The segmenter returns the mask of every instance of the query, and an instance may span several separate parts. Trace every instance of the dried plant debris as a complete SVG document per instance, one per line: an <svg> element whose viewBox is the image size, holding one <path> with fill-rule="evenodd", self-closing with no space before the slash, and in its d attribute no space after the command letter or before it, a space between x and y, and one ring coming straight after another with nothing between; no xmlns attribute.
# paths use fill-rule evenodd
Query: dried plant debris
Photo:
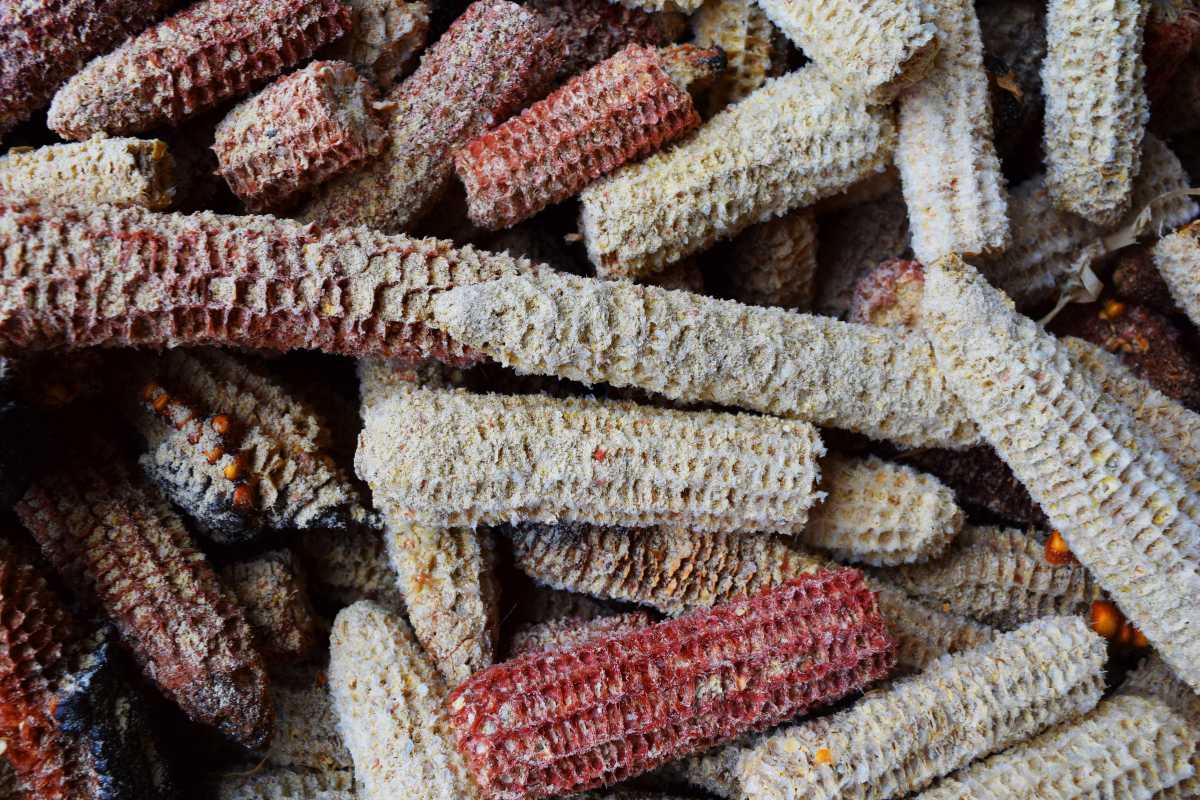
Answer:
<svg viewBox="0 0 1200 800"><path fill-rule="evenodd" d="M775 306L802 311L810 310L814 298L818 247L818 226L812 210L801 210L752 226L734 240L728 268L728 276L734 299L750 305Z"/></svg>
<svg viewBox="0 0 1200 800"><path fill-rule="evenodd" d="M376 83L386 91L409 70L426 44L430 22L431 4L422 0L346 0L352 23L349 32L326 49L324 55L353 63L362 75L373 77Z"/></svg>
<svg viewBox="0 0 1200 800"><path fill-rule="evenodd" d="M296 548L301 557L312 596L338 609L367 598L389 609L398 610L404 608L404 600L397 583L397 576L390 564L383 535L379 531L367 528L352 528L345 530L319 530L301 534L296 540Z"/></svg>
<svg viewBox="0 0 1200 800"><path fill-rule="evenodd" d="M137 205L152 209L163 209L171 204L175 194L173 160L162 140L94 137L84 142L50 145L34 149L12 148L0 160L0 193L12 200L24 199L75 204L105 203L119 205Z"/></svg>
<svg viewBox="0 0 1200 800"><path fill-rule="evenodd" d="M602 0L530 0L525 4L535 10L552 25L563 50L563 61L557 77L564 79L590 68L632 44L661 47L681 37L685 27L684 17L676 11L650 12ZM707 47L717 43L698 41L699 46Z"/></svg>
<svg viewBox="0 0 1200 800"><path fill-rule="evenodd" d="M910 229L907 211L902 194L893 190L881 197L823 217L819 222L821 234L818 251L818 267L817 290L813 309L826 316L845 317L849 311L856 282L883 261L902 257L909 248Z"/></svg>
<svg viewBox="0 0 1200 800"><path fill-rule="evenodd" d="M295 555L288 550L275 550L251 560L232 563L220 570L220 576L242 607L260 650L269 663L289 664L311 655L318 643L318 626L307 592L302 571Z"/></svg>
<svg viewBox="0 0 1200 800"><path fill-rule="evenodd" d="M529 653L542 653L573 649L593 641L613 636L621 636L627 633L639 630L654 624L655 620L648 612L634 611L598 617L594 619L565 618L547 622L529 624L516 630L513 635L509 656L510 660Z"/></svg>

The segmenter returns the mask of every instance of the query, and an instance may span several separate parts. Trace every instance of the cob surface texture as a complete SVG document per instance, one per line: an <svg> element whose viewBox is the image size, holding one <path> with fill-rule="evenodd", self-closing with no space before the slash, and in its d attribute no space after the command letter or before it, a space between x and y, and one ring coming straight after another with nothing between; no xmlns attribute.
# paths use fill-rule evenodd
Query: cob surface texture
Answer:
<svg viewBox="0 0 1200 800"><path fill-rule="evenodd" d="M52 145L30 150L12 149L0 159L0 191L11 200L25 199L72 204L108 203L118 205L137 205L152 209L163 209L170 205L175 193L172 162L165 143L159 140L97 137L84 142Z"/></svg>

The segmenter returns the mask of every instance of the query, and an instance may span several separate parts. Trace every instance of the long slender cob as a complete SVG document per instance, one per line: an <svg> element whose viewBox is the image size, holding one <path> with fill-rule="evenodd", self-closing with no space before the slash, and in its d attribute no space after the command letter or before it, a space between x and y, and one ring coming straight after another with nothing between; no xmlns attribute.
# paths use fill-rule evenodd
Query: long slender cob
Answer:
<svg viewBox="0 0 1200 800"><path fill-rule="evenodd" d="M629 165L582 191L581 227L592 263L603 277L635 277L655 272L722 239L734 236L751 225L807 205L839 191L887 165L896 139L892 116L886 107L870 107L859 97L839 93L812 67L774 79L716 116L687 139L636 164Z"/></svg>
<svg viewBox="0 0 1200 800"><path fill-rule="evenodd" d="M453 182L453 151L543 93L559 67L562 58L558 40L549 24L539 15L505 0L477 0L423 56L419 68L386 97L397 105L388 125L389 144L383 155L362 169L324 184L302 214L302 219L332 225L361 224L389 232L404 229L427 212Z"/></svg>
<svg viewBox="0 0 1200 800"><path fill-rule="evenodd" d="M1139 174L1142 141L1149 115L1148 103L1142 86L1145 70L1140 54L1149 0L1119 0L1099 4L1081 0L1050 0L1047 18L1047 55L1041 72L1046 102L1045 150L1047 166L1047 189L1056 206L1100 225L1113 224L1129 209L1134 178Z"/></svg>
<svg viewBox="0 0 1200 800"><path fill-rule="evenodd" d="M775 306L804 311L810 310L814 296L818 246L816 218L810 210L801 210L752 226L734 239L728 274L734 299L750 305Z"/></svg>
<svg viewBox="0 0 1200 800"><path fill-rule="evenodd" d="M530 653L539 653L573 649L592 641L612 636L619 636L651 626L656 621L647 613L639 610L591 619L568 618L527 625L514 632L511 644L509 658L515 658Z"/></svg>
<svg viewBox="0 0 1200 800"><path fill-rule="evenodd" d="M727 58L727 70L716 78L708 89L706 107L709 116L740 100L762 85L768 78L780 74L786 66L786 51L781 45L781 36L759 6L750 0L705 0L704 4L689 18L696 44L705 47L717 46L723 49Z"/></svg>
<svg viewBox="0 0 1200 800"><path fill-rule="evenodd" d="M426 44L430 21L430 3L423 0L345 0L350 12L352 24L349 32L326 49L325 55L350 62L365 76L370 76L386 91L408 70Z"/></svg>
<svg viewBox="0 0 1200 800"><path fill-rule="evenodd" d="M928 268L922 317L934 341L939 366L996 451L1010 465L1078 557L1127 615L1190 685L1200 690L1200 562L1194 557L1200 534L1195 521L1182 508L1191 491L1162 452L1137 434L1130 415L1085 375L1071 373L1067 348L1013 309L1010 302L960 259L948 257Z"/></svg>
<svg viewBox="0 0 1200 800"><path fill-rule="evenodd" d="M390 564L383 536L377 530L352 528L344 531L311 531L298 537L296 547L301 556L309 582L310 593L339 609L360 600L369 599L387 608L398 610L404 608L404 600L397 584L396 575Z"/></svg>
<svg viewBox="0 0 1200 800"><path fill-rule="evenodd" d="M76 208L0 203L0 349L32 350L106 345L153 346L210 343L269 349L317 348L342 354L424 358L435 356L454 363L469 363L479 357L427 326L432 295L459 282L488 279L528 269L528 262L453 246L448 242L382 235L357 227L321 234L314 228L268 217L227 217L204 213L187 216L108 207Z"/></svg>
<svg viewBox="0 0 1200 800"><path fill-rule="evenodd" d="M610 637L567 651L528 655L478 673L449 695L448 702L459 746L485 798L537 798L607 785L730 739L744 732L761 729L842 697L887 674L894 662L893 646L872 595L856 570L835 570L799 578L771 591L617 637Z"/></svg>
<svg viewBox="0 0 1200 800"><path fill-rule="evenodd" d="M849 310L855 284L864 275L884 260L902 257L909 248L910 234L908 212L901 192L893 191L879 198L836 213L820 224L821 236L818 249L818 284L814 307L817 312L829 316L844 317Z"/></svg>
<svg viewBox="0 0 1200 800"><path fill-rule="evenodd" d="M309 600L298 560L289 550L275 550L250 560L235 562L221 569L219 574L223 582L240 604L260 650L269 663L285 664L304 659L316 648L318 637L317 622Z"/></svg>
<svg viewBox="0 0 1200 800"><path fill-rule="evenodd" d="M236 776L222 779L212 789L217 800L358 800L359 795L355 790L354 775L351 771L325 773L303 772L282 768L271 768L246 776Z"/></svg>
<svg viewBox="0 0 1200 800"><path fill-rule="evenodd" d="M660 288L556 274L541 274L535 277L499 280L448 293L433 303L436 323L458 339L479 347L502 363L539 374L554 374L580 381L643 388L676 400L714 402L847 429L906 445L967 445L978 436L933 366L932 351L922 335L840 322L826 318L755 307Z"/></svg>
<svg viewBox="0 0 1200 800"><path fill-rule="evenodd" d="M1154 248L1154 263L1163 277L1175 302L1195 324L1200 318L1200 239L1200 223L1193 223L1158 241Z"/></svg>
<svg viewBox="0 0 1200 800"><path fill-rule="evenodd" d="M897 644L897 664L907 672L917 672L924 669L942 656L969 650L989 641L997 635L997 630L957 614L914 600L883 578L873 578L870 582L872 590L876 592L881 611Z"/></svg>
<svg viewBox="0 0 1200 800"><path fill-rule="evenodd" d="M272 700L275 713L275 731L270 747L265 755L266 764L274 767L330 773L353 768L351 757L337 729L337 720L329 688L321 681L302 687L272 686Z"/></svg>
<svg viewBox="0 0 1200 800"><path fill-rule="evenodd" d="M25 199L72 204L109 203L119 205L136 205L159 210L171 204L175 191L171 158L163 141L122 138L109 139L96 137L85 142L54 145L23 151L14 148L0 159L0 193L11 200Z"/></svg>
<svg viewBox="0 0 1200 800"><path fill-rule="evenodd" d="M530 0L525 4L538 12L552 25L563 49L563 61L557 76L565 78L587 69L614 55L631 43L655 47L667 45L682 35L685 25L682 15L672 11L654 13L602 0ZM710 42L697 42L702 47L712 46Z"/></svg>
<svg viewBox="0 0 1200 800"><path fill-rule="evenodd" d="M331 633L330 688L342 738L352 755L359 800L385 800L404 797L425 798L432 800L468 800L476 795L463 761L455 747L445 704L446 688L440 675L423 653L403 618L368 601L361 601L339 612Z"/></svg>
<svg viewBox="0 0 1200 800"><path fill-rule="evenodd" d="M1193 740L1200 742L1200 697L1178 679L1163 660L1152 652L1136 669L1129 673L1125 681L1118 689L1118 694L1128 694L1163 701L1186 722ZM1156 796L1156 800L1194 800L1200 796L1200 749L1190 759L1193 775L1183 781L1172 791Z"/></svg>

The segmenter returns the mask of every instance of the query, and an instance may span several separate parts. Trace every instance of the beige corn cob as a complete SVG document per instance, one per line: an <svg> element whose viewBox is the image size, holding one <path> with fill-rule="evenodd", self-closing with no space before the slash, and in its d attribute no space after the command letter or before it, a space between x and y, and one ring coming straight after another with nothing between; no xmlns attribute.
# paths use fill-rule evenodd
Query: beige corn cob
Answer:
<svg viewBox="0 0 1200 800"><path fill-rule="evenodd" d="M825 315L844 318L849 310L854 287L859 278L884 260L901 257L909 247L910 234L907 208L900 191L893 191L880 198L844 210L827 219L821 226L818 253L817 289L814 307L817 312Z"/></svg>
<svg viewBox="0 0 1200 800"><path fill-rule="evenodd" d="M1116 223L1129 208L1133 182L1140 170L1141 145L1150 110L1143 88L1145 68L1141 58L1142 33L1150 0L1119 0L1097 3L1086 0L1050 0L1047 17L1047 53L1042 70L1042 87L1046 98L1044 147L1047 166L1047 189L1056 206L1101 226Z"/></svg>
<svg viewBox="0 0 1200 800"><path fill-rule="evenodd" d="M1009 465L1066 540L1069 547L1123 611L1192 687L1200 691L1200 527L1187 511L1194 510L1191 491L1164 453L1138 434L1130 415L1086 376L1073 375L1065 346L1014 310L1004 296L958 258L946 258L928 268L922 318L934 341L939 367L980 426L983 435Z"/></svg>
<svg viewBox="0 0 1200 800"><path fill-rule="evenodd" d="M931 350L923 335L839 322L827 318L748 306L687 293L559 274L542 274L530 279L500 280L445 294L435 302L435 322L455 337L485 350L492 358L523 371L620 386L634 386L687 402L713 402L842 428L909 446L967 446L978 434L934 367Z"/></svg>
<svg viewBox="0 0 1200 800"><path fill-rule="evenodd" d="M703 47L719 46L725 52L727 59L727 70L717 77L708 90L707 111L709 116L740 100L759 87L770 77L780 74L786 65L786 53L780 42L780 35L759 6L750 0L706 0L689 20L696 44Z"/></svg>
<svg viewBox="0 0 1200 800"><path fill-rule="evenodd" d="M901 96L896 157L912 228L912 247L917 260L927 263L951 253L981 254L1002 252L1010 241L1005 183L992 139L992 115L980 31L972 0L935 0L941 45L928 78Z"/></svg>
<svg viewBox="0 0 1200 800"><path fill-rule="evenodd" d="M749 305L774 306L806 311L812 306L817 266L818 239L815 215L809 210L801 210L752 226L734 239L728 272L733 298Z"/></svg>
<svg viewBox="0 0 1200 800"><path fill-rule="evenodd" d="M862 98L840 94L811 67L772 80L716 116L688 138L640 162L624 167L582 191L581 227L591 260L604 277L636 277L657 271L722 239L734 236L754 224L816 202L885 167L894 147L895 130L889 109L868 106Z"/></svg>
<svg viewBox="0 0 1200 800"><path fill-rule="evenodd" d="M1200 743L1200 697L1176 677L1167 665L1157 654L1151 653L1136 669L1129 673L1125 681L1118 689L1118 693L1139 696L1164 702L1186 722L1193 740ZM1192 756L1190 761L1194 774L1180 783L1172 790L1155 796L1155 800L1195 800L1200 797L1200 748Z"/></svg>
<svg viewBox="0 0 1200 800"><path fill-rule="evenodd" d="M359 475L372 487L375 503L399 518L434 527L500 523L508 521L580 521L604 524L687 524L704 530L797 531L804 526L809 506L820 497L813 489L824 448L814 428L805 423L714 412L679 412L620 402L528 396L474 395L466 392L414 389L403 398L391 397L368 410L356 460Z"/></svg>
<svg viewBox="0 0 1200 800"><path fill-rule="evenodd" d="M353 63L363 75L373 76L377 84L386 91L407 71L426 44L430 20L430 4L422 0L344 0L350 10L352 25L350 31L326 50L326 55Z"/></svg>
<svg viewBox="0 0 1200 800"><path fill-rule="evenodd" d="M339 730L353 759L360 800L393 800L397 798L419 798L423 800L470 800L476 793L455 744L445 708L446 685L401 617L369 601L361 601L339 612L331 633L329 682Z"/></svg>
<svg viewBox="0 0 1200 800"><path fill-rule="evenodd" d="M945 28L941 36L927 4L920 0L756 0L773 22L810 57L832 82L847 91L868 96L875 102L890 102L899 91L921 80L928 71L940 45L944 49Z"/></svg>
<svg viewBox="0 0 1200 800"><path fill-rule="evenodd" d="M1035 621L969 651L943 657L913 677L898 680L888 688L869 693L846 711L779 730L733 752L717 751L706 758L726 766L710 771L714 783L704 787L725 796L773 800L788 798L871 800L904 796L977 759L1023 741L1053 725L1074 719L1096 707L1104 687L1105 642L1077 618L1051 618Z"/></svg>
<svg viewBox="0 0 1200 800"><path fill-rule="evenodd" d="M937 607L933 607L914 600L883 578L871 578L871 589L876 592L881 611L897 644L898 666L909 672L918 672L943 655L969 650L991 640L998 633L995 629Z"/></svg>
<svg viewBox="0 0 1200 800"><path fill-rule="evenodd" d="M289 550L275 550L251 560L232 563L219 570L224 586L231 590L241 605L260 651L269 662L287 664L306 657L316 648L318 637L317 621L309 599L298 561Z"/></svg>
<svg viewBox="0 0 1200 800"><path fill-rule="evenodd" d="M340 608L365 598L392 609L402 609L404 605L403 597L397 585L397 577L389 562L383 537L378 531L366 529L350 529L343 531L314 531L302 534L297 540L297 548L301 555L310 584L311 593Z"/></svg>
<svg viewBox="0 0 1200 800"><path fill-rule="evenodd" d="M276 720L275 731L271 744L265 755L265 763L272 767L332 773L353 768L351 757L339 734L329 688L320 680L300 688L273 685L271 691Z"/></svg>
<svg viewBox="0 0 1200 800"><path fill-rule="evenodd" d="M159 140L94 137L84 142L44 146L33 150L14 148L0 159L0 193L13 200L24 199L73 204L109 203L119 205L137 205L159 210L170 205L175 193L172 159L165 143Z"/></svg>
<svg viewBox="0 0 1200 800"><path fill-rule="evenodd" d="M529 653L575 648L591 641L609 636L617 636L649 626L655 622L655 618L643 611L634 611L596 618L591 620L572 618L530 624L517 629L513 634L509 655L510 659Z"/></svg>
<svg viewBox="0 0 1200 800"><path fill-rule="evenodd" d="M1195 324L1200 320L1200 223L1194 223L1160 240L1154 247L1154 262L1167 285L1175 302Z"/></svg>
<svg viewBox="0 0 1200 800"><path fill-rule="evenodd" d="M296 771L285 768L268 768L246 776L233 776L222 779L213 788L215 800L357 800L358 796L355 791L353 771L323 772Z"/></svg>

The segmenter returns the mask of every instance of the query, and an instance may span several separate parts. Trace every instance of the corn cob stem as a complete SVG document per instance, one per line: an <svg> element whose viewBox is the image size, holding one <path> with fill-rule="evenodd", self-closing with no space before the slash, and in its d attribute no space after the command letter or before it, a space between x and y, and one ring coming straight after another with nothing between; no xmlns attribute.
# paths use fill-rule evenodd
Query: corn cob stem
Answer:
<svg viewBox="0 0 1200 800"><path fill-rule="evenodd" d="M316 648L318 637L317 623L296 558L290 551L278 550L269 552L255 559L233 563L219 570L222 581L241 605L261 653L271 664L285 664L304 659Z"/></svg>
<svg viewBox="0 0 1200 800"><path fill-rule="evenodd" d="M752 226L734 240L729 275L734 299L749 305L774 306L803 311L808 311L812 304L817 267L817 224L812 211L802 210Z"/></svg>
<svg viewBox="0 0 1200 800"><path fill-rule="evenodd" d="M325 50L326 56L352 62L362 75L373 77L376 83L386 91L408 70L426 44L430 20L430 3L420 0L347 0L352 22L349 32Z"/></svg>
<svg viewBox="0 0 1200 800"><path fill-rule="evenodd" d="M11 201L24 199L69 204L109 203L119 205L137 205L152 209L162 209L171 204L175 191L171 158L165 143L159 140L111 139L96 137L85 142L45 146L34 150L19 151L15 147L0 159L0 192Z"/></svg>

